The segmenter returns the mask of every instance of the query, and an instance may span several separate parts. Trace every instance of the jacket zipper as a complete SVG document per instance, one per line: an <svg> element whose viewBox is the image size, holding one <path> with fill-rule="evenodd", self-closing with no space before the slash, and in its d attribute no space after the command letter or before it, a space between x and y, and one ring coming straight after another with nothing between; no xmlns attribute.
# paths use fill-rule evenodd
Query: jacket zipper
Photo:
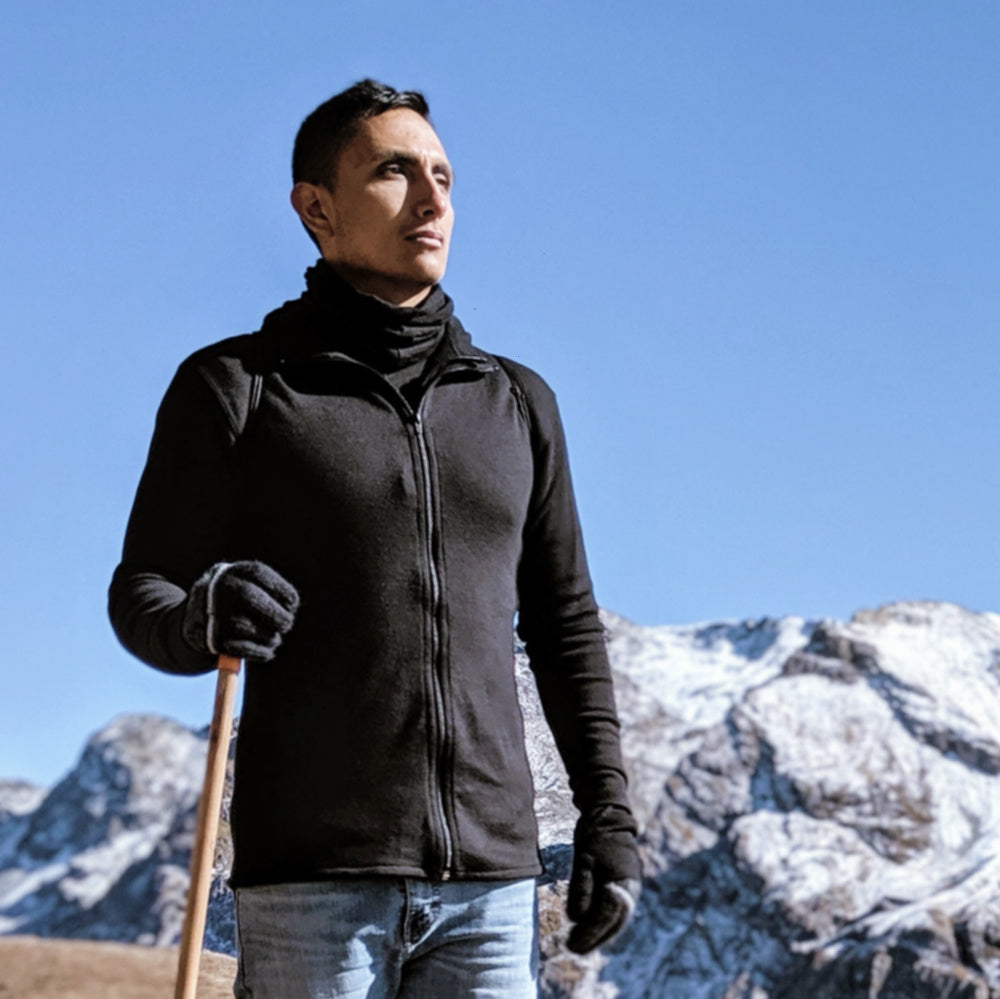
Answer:
<svg viewBox="0 0 1000 999"><path fill-rule="evenodd" d="M430 459L423 423L419 411L413 416L424 483L425 521L425 542L431 590L431 686L437 742L435 758L436 768L432 783L436 789L434 804L441 830L443 845L442 882L450 879L453 860L453 842L448 823L444 795L443 773L445 768L447 744L445 697L441 674L441 636L440 632L441 580L434 548L435 524Z"/></svg>
<svg viewBox="0 0 1000 999"><path fill-rule="evenodd" d="M442 597L441 579L434 547L435 525L430 456L421 411L433 385L437 384L450 369L469 367L493 370L496 366L476 358L458 358L437 372L436 376L425 385L420 404L415 411L400 393L394 390L381 373L374 368L347 355L339 354L331 357L369 371L381 382L387 385L400 404L397 409L409 415L414 427L424 485L425 525L425 544L431 591L431 687L433 715L437 738L434 756L436 771L432 776L432 783L436 790L432 807L442 832L443 860L440 875L442 881L451 880L454 855L454 841L447 819L443 775L446 767L448 743L444 685L441 675L441 646L440 617Z"/></svg>
<svg viewBox="0 0 1000 999"><path fill-rule="evenodd" d="M442 586L435 546L436 524L435 520L430 458L422 412L431 390L447 372L449 368L443 368L425 385L423 395L413 417L424 484L425 524L425 545L431 589L431 686L437 741L435 759L436 771L431 778L435 788L434 805L442 832L443 860L440 876L442 881L451 879L454 856L454 843L447 817L444 774L446 769L449 738L448 734L444 684L442 674L442 647L440 623L442 604Z"/></svg>

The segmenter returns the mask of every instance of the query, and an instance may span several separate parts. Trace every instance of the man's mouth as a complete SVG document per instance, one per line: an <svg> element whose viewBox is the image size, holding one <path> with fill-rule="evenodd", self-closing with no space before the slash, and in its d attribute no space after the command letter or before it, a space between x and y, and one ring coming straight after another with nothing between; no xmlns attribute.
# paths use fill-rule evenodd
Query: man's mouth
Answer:
<svg viewBox="0 0 1000 999"><path fill-rule="evenodd" d="M424 229L409 234L404 238L407 240L429 248L439 248L443 247L445 240L444 235L440 232L436 230Z"/></svg>

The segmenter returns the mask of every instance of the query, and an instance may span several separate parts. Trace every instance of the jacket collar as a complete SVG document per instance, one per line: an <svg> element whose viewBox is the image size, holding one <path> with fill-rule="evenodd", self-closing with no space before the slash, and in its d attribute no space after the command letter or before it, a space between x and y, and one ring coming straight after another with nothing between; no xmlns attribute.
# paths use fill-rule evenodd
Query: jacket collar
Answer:
<svg viewBox="0 0 1000 999"><path fill-rule="evenodd" d="M453 313L453 302L438 284L434 286L424 303L415 308L399 307L356 291L340 279L324 261L306 271L307 289L299 298L286 303L266 316L259 334L266 342L268 353L280 363L346 356L384 370L411 362L417 353L433 353L435 367L461 362L472 368L495 367L492 357L472 344L470 336Z"/></svg>

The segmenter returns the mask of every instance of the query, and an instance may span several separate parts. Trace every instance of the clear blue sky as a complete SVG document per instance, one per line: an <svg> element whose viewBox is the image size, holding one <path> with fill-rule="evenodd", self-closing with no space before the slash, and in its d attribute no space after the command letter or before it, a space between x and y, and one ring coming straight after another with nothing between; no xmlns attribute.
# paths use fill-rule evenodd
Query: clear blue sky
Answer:
<svg viewBox="0 0 1000 999"><path fill-rule="evenodd" d="M599 601L646 624L789 614L846 617L858 608L905 598L950 599L974 609L997 609L1000 321L1000 4L988 0L664 1L655 3L399 2L56 3L8 5L0 35L3 390L0 394L1 635L0 775L50 782L71 765L84 737L120 711L158 711L198 725L210 716L213 681L161 677L120 650L105 619L105 594L160 397L178 362L196 346L255 327L265 311L298 293L312 250L287 204L289 148L299 121L317 103L366 74L424 91L457 173L457 224L446 288L479 344L536 366L558 391Z"/></svg>

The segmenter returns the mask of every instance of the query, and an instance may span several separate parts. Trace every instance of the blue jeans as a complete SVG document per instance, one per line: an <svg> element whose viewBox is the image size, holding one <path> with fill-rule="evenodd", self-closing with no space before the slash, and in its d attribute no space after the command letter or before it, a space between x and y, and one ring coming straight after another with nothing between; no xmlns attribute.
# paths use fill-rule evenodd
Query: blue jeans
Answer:
<svg viewBox="0 0 1000 999"><path fill-rule="evenodd" d="M407 878L373 878L238 889L235 893L240 964L233 992L240 999L537 999L537 908L535 879L499 882L473 881L434 882Z"/></svg>

